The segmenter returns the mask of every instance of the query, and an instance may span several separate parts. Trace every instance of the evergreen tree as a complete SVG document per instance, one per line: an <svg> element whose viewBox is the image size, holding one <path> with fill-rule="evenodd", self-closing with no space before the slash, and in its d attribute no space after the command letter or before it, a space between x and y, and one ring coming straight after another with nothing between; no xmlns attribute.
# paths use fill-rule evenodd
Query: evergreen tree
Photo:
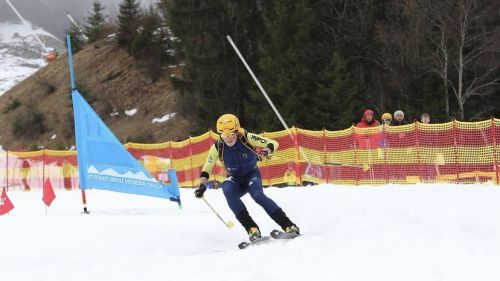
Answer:
<svg viewBox="0 0 500 281"><path fill-rule="evenodd" d="M86 24L84 27L84 33L89 39L89 43L94 42L99 39L102 27L104 23L105 17L103 14L104 9L105 9L99 1L100 0L95 0L93 3L93 10L88 15L86 20Z"/></svg>
<svg viewBox="0 0 500 281"><path fill-rule="evenodd" d="M279 111L288 124L309 129L321 129L324 125L320 118L322 114L318 110L313 98L317 93L317 75L321 62L314 60L318 57L314 39L314 14L307 0L288 1L282 0L273 1L272 7L264 13L266 28L269 32L268 37L262 44L262 51L260 63L262 72L261 81ZM283 128L273 110L263 110L257 117L265 130L277 130ZM253 101L259 104L266 103L260 93L254 92L252 96Z"/></svg>
<svg viewBox="0 0 500 281"><path fill-rule="evenodd" d="M196 121L196 127L193 126L193 133L205 132L209 128L214 128L215 121L222 113L233 113L245 119L243 112L246 98L245 86L239 81L248 81L248 74L241 80L244 68L225 38L226 34L232 33L236 26L242 27L245 25L236 25L231 21L237 19L230 16L231 10L236 7L232 12L238 11L241 3L235 1L187 0L161 0L161 6L169 26L180 41L177 52L183 54L186 65L183 69L182 79L176 80L176 84L182 91L188 107L187 113L191 113ZM246 33L240 29L237 33L242 36ZM238 35L233 38L239 46ZM248 49L243 46L244 51Z"/></svg>
<svg viewBox="0 0 500 281"><path fill-rule="evenodd" d="M259 46L266 34L262 13L263 10L269 2L255 1L223 0L226 15L229 21L228 33L237 46L247 62L251 67L255 75L260 76L260 70L258 66L258 62L261 57L259 50ZM231 82L241 98L241 104L238 113L241 122L250 130L266 130L266 124L261 124L257 123L256 112L263 110L271 110L270 106L265 101L262 95L258 106L253 106L249 96L251 92L258 91L258 88L238 56L226 40L225 47L227 51L229 70L233 77Z"/></svg>
<svg viewBox="0 0 500 281"><path fill-rule="evenodd" d="M136 33L139 26L139 21L141 14L141 10L139 1L135 0L124 0L119 6L119 12L118 16L119 24L118 39L118 43L123 46L129 46L133 39Z"/></svg>
<svg viewBox="0 0 500 281"><path fill-rule="evenodd" d="M317 105L316 109L318 118L327 122L323 123L325 128L331 130L338 130L347 128L359 121L359 116L364 106L357 87L352 83L345 59L339 53L335 53L328 67L320 74L320 82L318 88L318 94L314 96L313 102Z"/></svg>
<svg viewBox="0 0 500 281"><path fill-rule="evenodd" d="M129 51L134 57L139 59L149 73L150 77L154 80L158 79L162 73L162 69L168 58L166 48L169 46L164 44L167 39L167 32L162 19L158 13L151 7L150 10L143 15L140 20L140 25L130 45Z"/></svg>
<svg viewBox="0 0 500 281"><path fill-rule="evenodd" d="M69 30L65 31L67 32L65 33L70 35L71 41L72 53L74 54L81 50L85 44L85 39L82 32L81 32L79 27L75 25L71 25ZM65 44L66 46L66 42L65 40Z"/></svg>

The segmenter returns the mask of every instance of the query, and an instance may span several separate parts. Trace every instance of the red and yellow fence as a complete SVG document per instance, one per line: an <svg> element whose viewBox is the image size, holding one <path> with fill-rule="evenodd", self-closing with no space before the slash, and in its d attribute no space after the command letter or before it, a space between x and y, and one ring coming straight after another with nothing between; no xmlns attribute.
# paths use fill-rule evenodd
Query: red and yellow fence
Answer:
<svg viewBox="0 0 500 281"><path fill-rule="evenodd" d="M270 132L262 135L278 140L280 146L273 158L259 163L262 173L264 185L298 185L306 183L365 184L408 183L424 182L428 183L443 182L465 183L488 182L499 184L500 160L500 119L492 119L479 122L464 122L456 121L440 124L424 124L416 122L405 126L385 126L363 129L353 127L340 131L312 131L295 128L291 129L291 137L287 131ZM19 187L24 189L41 188L43 180L48 178L54 187L70 189L78 187L78 171L75 151L40 150L28 152L0 151L0 182L7 187ZM218 136L212 132L208 133L179 142L169 142L157 144L145 144L129 143L124 146L156 177L160 179L166 175L168 169L172 168L176 170L180 185L186 187L197 186L199 182L198 178L210 147ZM226 176L219 162L212 172L211 179L222 181Z"/></svg>

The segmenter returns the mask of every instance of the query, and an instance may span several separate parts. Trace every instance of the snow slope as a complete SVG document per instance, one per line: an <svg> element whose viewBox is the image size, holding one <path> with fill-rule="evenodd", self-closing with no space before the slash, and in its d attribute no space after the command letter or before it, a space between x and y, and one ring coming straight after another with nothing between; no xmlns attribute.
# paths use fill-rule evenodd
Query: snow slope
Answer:
<svg viewBox="0 0 500 281"><path fill-rule="evenodd" d="M47 47L54 48L59 51L63 50L64 46L62 41L42 29L33 27L31 28L19 23L4 22L0 24L0 96L15 85L35 72L46 64L44 57L45 51L32 34L37 34Z"/></svg>
<svg viewBox="0 0 500 281"><path fill-rule="evenodd" d="M311 187L269 188L265 192L277 202L300 227L304 235L292 241L277 241L243 250L238 250L237 245L246 235L238 224L229 231L201 200L195 199L191 190L182 189L183 210L167 200L95 190L87 192L88 207L93 212L89 215L81 215L80 192L56 190L56 199L46 215L40 192L9 191L8 195L16 207L10 214L0 217L0 266L1 280L115 280L119 281L146 280L382 280L416 280L421 281L444 280L500 280L500 219L500 186L482 185L431 185L360 187L344 187L323 185ZM267 232L277 227L247 194L243 199L263 231ZM226 220L234 220L224 200L221 190L208 190L205 196Z"/></svg>

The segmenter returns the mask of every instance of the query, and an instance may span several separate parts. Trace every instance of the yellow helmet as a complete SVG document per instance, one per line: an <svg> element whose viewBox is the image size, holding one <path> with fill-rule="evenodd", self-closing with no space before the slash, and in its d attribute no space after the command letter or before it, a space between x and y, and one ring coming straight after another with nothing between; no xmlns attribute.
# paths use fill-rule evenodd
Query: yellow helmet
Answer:
<svg viewBox="0 0 500 281"><path fill-rule="evenodd" d="M392 119L392 115L389 113L384 113L381 118L383 119L381 120L388 119Z"/></svg>
<svg viewBox="0 0 500 281"><path fill-rule="evenodd" d="M216 126L217 130L217 133L223 135L228 135L232 133L236 133L240 130L240 126L238 118L234 115L230 114L225 114L218 118Z"/></svg>

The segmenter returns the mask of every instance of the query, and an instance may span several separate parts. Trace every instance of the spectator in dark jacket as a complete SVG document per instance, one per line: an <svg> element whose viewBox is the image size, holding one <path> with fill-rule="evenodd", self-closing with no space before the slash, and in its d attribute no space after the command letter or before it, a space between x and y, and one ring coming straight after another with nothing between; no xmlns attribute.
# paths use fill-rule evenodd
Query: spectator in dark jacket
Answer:
<svg viewBox="0 0 500 281"><path fill-rule="evenodd" d="M393 119L391 125L391 126L395 126L406 125L405 117L403 111L399 110L396 110L393 115Z"/></svg>

